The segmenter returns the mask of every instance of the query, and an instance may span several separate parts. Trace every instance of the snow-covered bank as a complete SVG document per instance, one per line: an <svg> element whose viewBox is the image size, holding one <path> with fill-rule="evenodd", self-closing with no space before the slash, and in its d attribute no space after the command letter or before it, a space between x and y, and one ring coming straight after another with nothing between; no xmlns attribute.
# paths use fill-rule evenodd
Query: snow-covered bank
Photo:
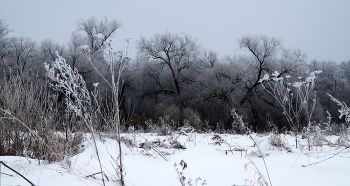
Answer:
<svg viewBox="0 0 350 186"><path fill-rule="evenodd" d="M124 162L126 173L126 185L147 186L181 186L174 164L184 160L187 164L187 168L182 170L187 182L190 178L195 186L195 180L200 177L199 185L205 180L208 185L253 185L259 178L258 170L262 173L268 182L268 179L264 164L260 154L249 136L216 134L195 134L183 135L159 136L155 134L123 134L124 140L129 142L123 145ZM316 185L321 186L338 185L349 185L347 178L350 172L349 149L343 151L333 158L315 165L304 167L302 166L325 159L343 148L329 145L315 146L309 151L306 145L306 140L300 139L301 148L295 148L294 136L281 136L292 152L288 152L287 149L271 146L268 139L271 135L252 135L259 145L264 156L271 179L273 185L293 186L298 185ZM38 186L85 185L102 185L101 175L96 173L100 172L98 163L92 143L87 139L82 146L82 152L72 157L70 167L62 163L39 164L37 160L30 159L23 157L1 156L0 160L16 170ZM116 179L114 168L115 164L110 156L116 156L116 142L112 139L106 137L97 141L98 148L102 162L103 168L107 178L106 185L119 185L112 181ZM0 185L29 185L26 181L2 165ZM332 135L328 140L334 141L338 138ZM249 159L246 155L256 164L255 168Z"/></svg>

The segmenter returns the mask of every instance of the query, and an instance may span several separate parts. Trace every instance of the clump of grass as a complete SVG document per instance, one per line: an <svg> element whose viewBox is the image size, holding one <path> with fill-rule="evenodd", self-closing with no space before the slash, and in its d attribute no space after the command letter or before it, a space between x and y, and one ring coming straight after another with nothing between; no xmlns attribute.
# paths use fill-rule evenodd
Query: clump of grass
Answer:
<svg viewBox="0 0 350 186"><path fill-rule="evenodd" d="M282 139L281 134L272 134L268 139L269 144L274 148L276 147L278 149L282 150L286 150L288 152L292 152L291 148L288 145L286 141Z"/></svg>
<svg viewBox="0 0 350 186"><path fill-rule="evenodd" d="M350 141L347 137L343 136L341 136L337 139L336 144L347 148L350 148Z"/></svg>
<svg viewBox="0 0 350 186"><path fill-rule="evenodd" d="M316 135L315 135L310 138L310 145L313 146L321 146L331 144L326 138L326 137L320 134Z"/></svg>

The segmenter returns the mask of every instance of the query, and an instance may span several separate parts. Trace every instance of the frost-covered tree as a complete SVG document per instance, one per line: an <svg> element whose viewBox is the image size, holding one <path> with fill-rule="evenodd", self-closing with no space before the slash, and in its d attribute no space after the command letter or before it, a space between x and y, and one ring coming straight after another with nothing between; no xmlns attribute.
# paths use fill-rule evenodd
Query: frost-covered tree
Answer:
<svg viewBox="0 0 350 186"><path fill-rule="evenodd" d="M94 53L98 51L102 46L103 42L109 40L112 35L116 33L114 32L121 27L121 23L119 21L112 19L114 20L109 20L106 18L102 19L98 19L94 17L84 20L80 20L77 25L78 25L78 30L81 35L83 38L87 43L85 43L90 49L90 53ZM102 40L102 42L96 42L96 38Z"/></svg>
<svg viewBox="0 0 350 186"><path fill-rule="evenodd" d="M49 39L44 39L40 44L38 48L37 54L37 58L42 62L50 61L54 61L57 57L57 51L61 56L65 56L66 51L64 46L54 42L53 40ZM73 66L72 68L74 68Z"/></svg>
<svg viewBox="0 0 350 186"><path fill-rule="evenodd" d="M259 79L262 77L263 73L270 73L281 43L280 39L265 37L267 36L252 36L248 35L243 37L239 40L239 44L242 49L248 51L249 55L245 60L246 63L252 66L251 69L255 71L250 75L252 77L246 83L245 87L246 91L245 95L243 97L240 102L240 105L243 105L252 94L253 90L259 85Z"/></svg>
<svg viewBox="0 0 350 186"><path fill-rule="evenodd" d="M144 59L155 65L150 65L149 73L148 75L154 79L154 83L152 86L155 88L148 94L160 94L158 93L176 95L178 96L182 94L183 86L184 85L191 82L190 73L195 71L193 68L198 61L199 53L199 44L190 37L186 35L182 36L183 35L172 34L168 32L164 34L158 34L153 37L149 39L142 37L138 44L140 54ZM162 79L164 73L170 74L166 76L167 80Z"/></svg>
<svg viewBox="0 0 350 186"><path fill-rule="evenodd" d="M108 93L102 92L102 95L105 95L111 92L110 88L103 79L103 77L110 78L110 74L109 67L104 61L103 52L103 43L112 40L112 38L121 27L121 22L115 19L101 18L92 17L87 19L82 19L77 22L77 26L76 30L72 34L71 39L68 45L68 56L66 57L67 63L73 67L77 68L87 83L87 88L91 91L95 88L91 85L96 82L100 82L100 86L101 91L105 91ZM89 49L90 62L81 52L81 46L83 45L87 46ZM109 99L107 97L103 99Z"/></svg>
<svg viewBox="0 0 350 186"><path fill-rule="evenodd" d="M31 39L26 37L26 38L22 37L16 38L14 37L9 40L9 51L8 60L6 60L5 64L7 68L11 70L11 74L15 74L21 76L21 77L25 77L28 73L32 64L35 60L36 50L36 43L32 40Z"/></svg>
<svg viewBox="0 0 350 186"><path fill-rule="evenodd" d="M4 62L7 60L5 60L8 56L10 51L9 49L10 47L9 38L5 37L12 31L8 28L8 24L5 23L4 19L0 19L0 79L2 79L4 75L1 73L4 73L7 67L7 63Z"/></svg>
<svg viewBox="0 0 350 186"><path fill-rule="evenodd" d="M265 110L270 110L265 107L273 105L270 100L266 99L262 90L259 80L267 73L271 74L273 71L278 70L283 75L296 73L298 69L303 63L305 59L305 55L299 50L286 49L282 44L281 40L273 37L269 37L262 35L248 35L242 37L239 41L240 48L246 52L236 60L242 65L241 69L244 74L242 81L242 91L239 100L239 104L240 108L246 108L247 113L252 115L250 124L255 128L259 129L263 129L265 120L263 121L266 114Z"/></svg>
<svg viewBox="0 0 350 186"><path fill-rule="evenodd" d="M6 55L8 47L8 38L6 36L12 31L8 28L8 24L5 23L4 19L0 19L0 60L2 61L3 59Z"/></svg>
<svg viewBox="0 0 350 186"><path fill-rule="evenodd" d="M75 32L73 33L72 33L70 42L68 44L67 55L67 61L71 64L72 68L77 68L84 69L84 67L83 66L85 57L81 52L80 46L82 46L85 42L84 37L81 36L81 34Z"/></svg>
<svg viewBox="0 0 350 186"><path fill-rule="evenodd" d="M225 124L225 129L229 129L231 126L231 122L232 118L229 111L232 107L236 107L237 98L243 87L241 87L242 83L243 74L239 63L235 63L236 61L230 57L215 63L212 67L203 69L203 70L196 74L197 75L195 84L197 85L191 93L197 95L195 100L197 101L194 105L201 110L202 114L207 117L203 119L209 120L211 125L215 126L218 122L219 123Z"/></svg>

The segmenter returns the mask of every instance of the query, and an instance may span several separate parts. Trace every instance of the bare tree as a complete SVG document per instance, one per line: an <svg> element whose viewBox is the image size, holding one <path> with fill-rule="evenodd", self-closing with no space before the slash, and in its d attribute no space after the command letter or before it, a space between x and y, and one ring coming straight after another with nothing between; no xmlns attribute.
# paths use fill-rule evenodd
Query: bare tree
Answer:
<svg viewBox="0 0 350 186"><path fill-rule="evenodd" d="M10 33L12 31L8 28L8 24L4 22L6 21L4 19L0 19L0 39L4 38L4 37Z"/></svg>
<svg viewBox="0 0 350 186"><path fill-rule="evenodd" d="M215 124L220 123L225 124L225 128L229 130L231 124L230 108L236 107L234 102L237 102L237 95L239 95L238 90L242 89L242 82L244 75L239 64L236 60L231 58L227 58L209 68L207 68L200 73L196 81L200 86L197 90L200 90L198 98L198 103L195 104L207 108L201 110L207 110L206 113L202 113L207 116L208 116L207 120L210 120L210 124Z"/></svg>
<svg viewBox="0 0 350 186"><path fill-rule="evenodd" d="M10 51L10 45L9 38L5 37L12 31L8 28L8 24L5 23L4 19L0 19L0 73L2 73L7 69L5 69L7 65L6 64L6 60L9 55ZM3 78L3 76L2 74L0 78Z"/></svg>
<svg viewBox="0 0 350 186"><path fill-rule="evenodd" d="M36 43L29 38L25 38L21 37L19 38L12 38L9 40L10 44L10 48L9 59L7 63L7 67L11 69L12 72L11 72L23 77L24 75L25 70L27 70L29 66L28 64L32 63L35 59L36 47Z"/></svg>
<svg viewBox="0 0 350 186"><path fill-rule="evenodd" d="M172 34L168 32L164 34L158 34L153 37L149 39L142 37L138 44L139 51L142 56L148 61L155 64L149 71L149 76L153 78L156 85L156 89L152 93L170 93L179 96L182 92L182 84L189 83L191 82L188 71L193 71L194 63L198 62L199 48L199 44L190 37L186 35L182 35ZM172 86L167 86L161 81L160 77L164 70L170 73L171 81Z"/></svg>
<svg viewBox="0 0 350 186"><path fill-rule="evenodd" d="M239 41L240 48L244 49L248 53L239 59L241 63L246 65L245 72L245 76L243 80L243 91L239 103L240 107L245 107L250 109L253 116L253 125L258 126L261 121L260 117L266 115L260 111L264 110L261 105L271 106L276 109L276 105L272 99L267 97L260 86L260 80L264 74L268 73L270 74L276 70L281 72L279 76L286 74L297 73L298 69L303 63L306 55L299 50L285 49L282 45L280 40L275 38L270 38L266 36L253 36L249 35L241 38Z"/></svg>
<svg viewBox="0 0 350 186"><path fill-rule="evenodd" d="M109 67L104 61L103 47L103 43L108 42L110 43L113 39L112 37L121 26L120 22L116 20L109 20L106 18L100 19L93 17L88 19L83 19L77 22L77 30L72 34L71 41L69 44L68 55L67 62L78 69L81 74L84 78L88 85L88 90L93 90L92 84L96 82L101 82L100 88L110 90L109 86L104 82L102 77L109 78L110 74L109 71ZM88 46L90 51L90 61L81 56L81 48L82 44Z"/></svg>
<svg viewBox="0 0 350 186"><path fill-rule="evenodd" d="M259 82L264 72L271 72L271 68L276 56L281 43L281 41L275 38L269 38L265 36L249 36L251 35L242 37L239 41L239 44L242 49L247 50L250 55L247 58L255 72L252 75L250 80L246 82L245 86L246 92L245 94L239 103L243 105L251 95L254 89L260 84Z"/></svg>
<svg viewBox="0 0 350 186"><path fill-rule="evenodd" d="M72 67L74 68L78 68L82 69L79 67L78 66L79 62L82 62L85 58L81 52L81 51L80 47L85 44L84 38L79 34L77 32L73 32L71 36L71 39L69 43L68 44L68 51L67 61L69 61L70 62Z"/></svg>
<svg viewBox="0 0 350 186"><path fill-rule="evenodd" d="M54 41L50 39L46 39L44 40L43 40L38 48L38 53L37 55L40 61L43 62L55 61L55 60L57 57L57 52L62 56L63 56L65 52L65 48L64 46L54 42Z"/></svg>
<svg viewBox="0 0 350 186"><path fill-rule="evenodd" d="M86 42L85 42L89 47L91 51L91 54L94 54L95 52L100 50L102 46L101 43L103 43L108 40L110 40L113 35L117 29L121 28L121 24L119 21L115 20L108 20L107 18L101 19L100 20L94 17L93 17L86 20L80 20L77 24L78 30L82 35L82 36ZM96 42L96 38L101 40L100 42Z"/></svg>
<svg viewBox="0 0 350 186"><path fill-rule="evenodd" d="M37 48L37 49L34 55L34 59L29 68L31 69L29 76L32 77L37 77L43 80L46 79L45 76L45 70L43 64L43 63L47 62L46 63L54 61L57 57L56 51L57 52L62 56L66 56L66 50L64 46L54 42L53 40L49 39L44 39L40 44Z"/></svg>

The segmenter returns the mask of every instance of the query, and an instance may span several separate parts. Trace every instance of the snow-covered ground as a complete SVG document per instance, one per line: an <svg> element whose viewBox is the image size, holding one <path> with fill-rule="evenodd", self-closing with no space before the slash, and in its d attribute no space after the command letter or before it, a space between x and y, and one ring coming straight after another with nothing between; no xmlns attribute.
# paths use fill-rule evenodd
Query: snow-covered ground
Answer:
<svg viewBox="0 0 350 186"><path fill-rule="evenodd" d="M179 164L182 159L186 162L187 168L182 171L186 178L186 183L190 178L195 186L198 177L202 179L196 184L200 186L205 179L207 185L218 186L245 185L258 185L260 171L268 183L268 178L264 164L263 159L254 143L247 135L205 134L192 133L188 135L175 134L168 136L163 136L147 133L139 134L123 134L124 140L128 142L123 145L123 156L126 173L126 185L131 186L181 186L174 164L177 164L178 172L182 170ZM299 139L300 148L295 148L294 137L281 135L281 139L285 142L287 148L272 147L268 140L271 134L267 135L254 134L253 137L257 142L264 156L271 180L272 185L279 186L311 185L324 186L334 185L341 186L350 185L350 181L346 178L350 175L350 153L348 148L332 158L319 164L304 167L302 166L318 162L331 156L345 147L327 146L313 146L310 152L305 139ZM87 139L82 145L82 152L71 158L71 163L70 167L61 162L53 163L40 163L36 160L20 157L1 156L0 160L22 174L37 186L53 186L72 185L76 186L95 185L102 185L101 174L94 174L100 172L99 166L91 138ZM114 167L117 167L111 156L116 157L117 144L114 140L107 137L96 140L102 162L103 170L108 178L105 185L119 185L111 180L116 180ZM30 185L26 181L2 165L1 169L0 186L19 185ZM332 142L338 139L335 135L326 138ZM179 148L172 148L171 146L185 147L187 149Z"/></svg>

